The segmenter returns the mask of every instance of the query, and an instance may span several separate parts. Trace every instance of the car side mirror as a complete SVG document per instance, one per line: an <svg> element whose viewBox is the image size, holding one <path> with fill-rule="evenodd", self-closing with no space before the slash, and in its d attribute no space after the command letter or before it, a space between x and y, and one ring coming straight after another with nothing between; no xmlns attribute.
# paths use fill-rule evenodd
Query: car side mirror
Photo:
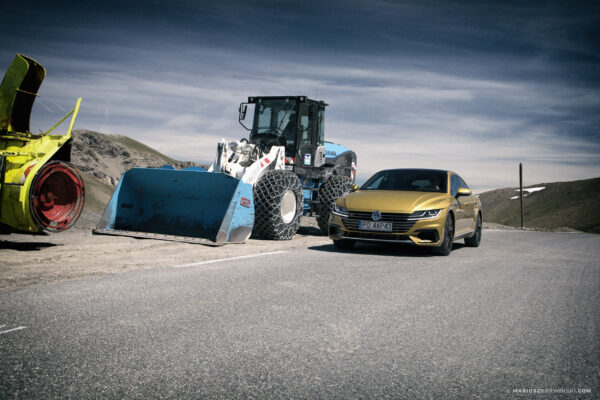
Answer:
<svg viewBox="0 0 600 400"><path fill-rule="evenodd" d="M459 188L457 192L457 197L462 196L468 196L472 195L472 191L470 189L466 188Z"/></svg>
<svg viewBox="0 0 600 400"><path fill-rule="evenodd" d="M351 185L350 190L352 192L358 191L359 187L358 185L354 184L355 185Z"/></svg>

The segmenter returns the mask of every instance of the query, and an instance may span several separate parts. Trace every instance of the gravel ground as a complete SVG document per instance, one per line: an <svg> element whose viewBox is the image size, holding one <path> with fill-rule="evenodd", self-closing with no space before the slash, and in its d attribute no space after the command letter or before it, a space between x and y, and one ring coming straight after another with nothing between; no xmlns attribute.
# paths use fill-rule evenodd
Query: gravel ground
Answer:
<svg viewBox="0 0 600 400"><path fill-rule="evenodd" d="M315 217L303 217L299 231L291 241L275 241L250 239L244 244L231 244L218 247L177 242L103 235L96 235L91 233L102 213L84 212L73 228L65 232L40 235L12 234L0 234L0 292L8 291L35 285L93 275L98 275L197 262L201 261L300 248L318 245L331 244L330 240L319 232ZM496 224L484 223L484 229L517 229Z"/></svg>
<svg viewBox="0 0 600 400"><path fill-rule="evenodd" d="M73 228L64 232L38 235L16 234L0 234L0 292L36 285L91 275L98 275L187 263L298 248L331 243L329 239L319 232L315 218L304 217L297 235L290 241L275 241L250 239L244 244L231 244L219 247L169 241L92 234L92 230L100 218L100 213L84 212Z"/></svg>

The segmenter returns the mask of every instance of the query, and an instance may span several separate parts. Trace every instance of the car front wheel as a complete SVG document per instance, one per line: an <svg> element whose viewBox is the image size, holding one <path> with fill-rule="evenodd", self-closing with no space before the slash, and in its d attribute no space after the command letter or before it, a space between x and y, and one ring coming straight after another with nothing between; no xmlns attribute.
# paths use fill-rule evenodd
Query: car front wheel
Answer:
<svg viewBox="0 0 600 400"><path fill-rule="evenodd" d="M454 238L454 224L451 213L448 213L445 224L443 239L440 245L434 248L434 252L439 255L445 256L449 255L452 249Z"/></svg>

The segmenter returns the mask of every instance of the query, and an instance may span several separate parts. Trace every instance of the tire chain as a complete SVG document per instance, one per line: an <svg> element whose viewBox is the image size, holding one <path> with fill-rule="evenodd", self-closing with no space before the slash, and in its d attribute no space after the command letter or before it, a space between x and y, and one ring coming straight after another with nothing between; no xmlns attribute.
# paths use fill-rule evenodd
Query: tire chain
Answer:
<svg viewBox="0 0 600 400"><path fill-rule="evenodd" d="M298 177L290 171L282 170L272 170L266 172L257 183L254 188L255 208L255 222L253 232L253 236L266 239L283 240L291 239L298 229L302 213L303 201L302 188ZM282 221L280 209L283 195L288 190L292 190L296 196L296 216L290 223L286 224Z"/></svg>
<svg viewBox="0 0 600 400"><path fill-rule="evenodd" d="M352 181L350 177L338 175L333 175L327 182L323 184L319 190L319 200L320 204L319 209L319 213L317 220L321 232L327 234L330 215L336 199L346 193L349 192Z"/></svg>

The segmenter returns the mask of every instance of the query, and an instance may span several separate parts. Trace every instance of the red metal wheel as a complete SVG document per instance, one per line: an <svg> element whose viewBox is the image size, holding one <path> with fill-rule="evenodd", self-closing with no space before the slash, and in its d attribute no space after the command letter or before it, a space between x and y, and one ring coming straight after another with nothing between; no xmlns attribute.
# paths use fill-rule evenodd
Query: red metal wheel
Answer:
<svg viewBox="0 0 600 400"><path fill-rule="evenodd" d="M80 215L84 205L84 183L78 171L69 164L62 161L52 161L43 166L38 172L34 178L30 193L30 207L33 218L36 223L42 229L55 232L65 230L72 226Z"/></svg>

